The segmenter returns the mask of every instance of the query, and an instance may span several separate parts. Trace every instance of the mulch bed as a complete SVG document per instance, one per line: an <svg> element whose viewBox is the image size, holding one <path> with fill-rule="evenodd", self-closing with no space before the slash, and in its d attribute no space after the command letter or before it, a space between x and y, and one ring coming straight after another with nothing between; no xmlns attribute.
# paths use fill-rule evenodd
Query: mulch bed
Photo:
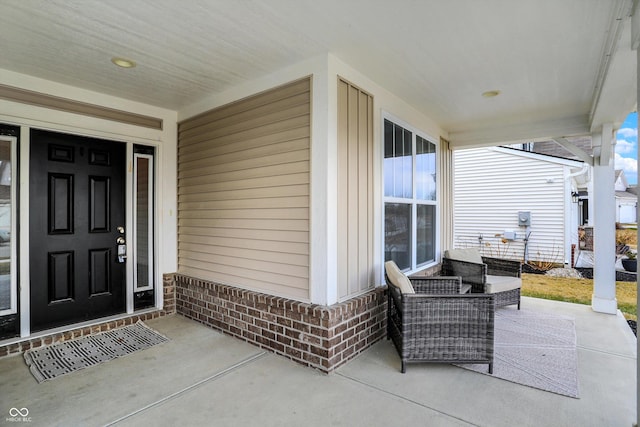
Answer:
<svg viewBox="0 0 640 427"><path fill-rule="evenodd" d="M616 281L630 282L634 282L638 279L636 273L629 272L623 271L616 271ZM539 274L545 274L547 270L541 270L531 266L527 264L523 264L522 269L522 273ZM580 272L583 278L588 279L593 279L593 268L586 268L576 267L575 269Z"/></svg>
<svg viewBox="0 0 640 427"><path fill-rule="evenodd" d="M627 322L629 326L632 330L635 336L636 335L637 337L637 322L633 320L627 320Z"/></svg>

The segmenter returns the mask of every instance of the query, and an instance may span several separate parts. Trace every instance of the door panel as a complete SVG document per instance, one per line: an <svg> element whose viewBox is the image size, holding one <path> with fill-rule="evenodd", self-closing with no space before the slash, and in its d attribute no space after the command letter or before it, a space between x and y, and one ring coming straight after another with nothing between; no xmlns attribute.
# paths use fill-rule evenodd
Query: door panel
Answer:
<svg viewBox="0 0 640 427"><path fill-rule="evenodd" d="M74 266L74 251L66 251L64 252L53 252L48 253L48 293L49 297L48 302L53 303L73 300L74 296L73 276Z"/></svg>
<svg viewBox="0 0 640 427"><path fill-rule="evenodd" d="M89 187L90 193L89 206L90 232L93 233L107 232L110 228L110 178L103 176L89 176L90 185Z"/></svg>
<svg viewBox="0 0 640 427"><path fill-rule="evenodd" d="M125 225L125 174L126 146L122 143L37 130L32 130L30 154L30 233L31 329L35 331L110 315L125 311L125 264L117 262L116 240L120 235L117 228Z"/></svg>
<svg viewBox="0 0 640 427"><path fill-rule="evenodd" d="M69 234L73 233L73 224L74 220L73 215L74 205L73 201L74 189L73 180L74 176L70 174L50 173L48 175L49 186L48 211L49 218L48 221L50 234Z"/></svg>

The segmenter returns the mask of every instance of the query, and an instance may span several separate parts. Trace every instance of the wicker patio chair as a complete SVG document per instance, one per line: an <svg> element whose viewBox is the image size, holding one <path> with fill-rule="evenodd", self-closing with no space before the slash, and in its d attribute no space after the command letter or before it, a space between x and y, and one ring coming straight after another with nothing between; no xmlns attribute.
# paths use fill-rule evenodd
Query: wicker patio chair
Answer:
<svg viewBox="0 0 640 427"><path fill-rule="evenodd" d="M385 275L388 286L388 307L387 338L392 340L401 358L401 372L406 373L406 364L415 362L488 364L489 373L493 372L494 328L495 306L493 295L461 293L463 286L459 277L432 277L408 278L401 272L393 261L387 261L385 265Z"/></svg>
<svg viewBox="0 0 640 427"><path fill-rule="evenodd" d="M518 311L520 307L522 264L518 261L481 256L478 250L474 248L468 249L458 249L445 251L442 266L442 274L460 276L464 284L472 285L471 293L488 293L496 295L496 306L500 307L517 304Z"/></svg>

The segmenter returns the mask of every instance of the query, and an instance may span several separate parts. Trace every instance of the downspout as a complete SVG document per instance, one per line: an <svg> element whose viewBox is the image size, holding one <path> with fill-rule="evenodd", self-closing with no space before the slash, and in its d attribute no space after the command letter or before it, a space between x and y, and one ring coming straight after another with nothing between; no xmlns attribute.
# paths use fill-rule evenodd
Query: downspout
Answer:
<svg viewBox="0 0 640 427"><path fill-rule="evenodd" d="M578 171L573 173L568 174L565 178L566 182L570 179L587 173L590 165L589 164L585 162L582 166L581 170ZM574 189L570 190L573 191L573 190ZM577 187L576 190L577 192Z"/></svg>
<svg viewBox="0 0 640 427"><path fill-rule="evenodd" d="M582 168L582 169L576 172L570 174L565 177L567 180L571 178L585 174L588 170L588 168L590 165L586 163L583 163Z"/></svg>

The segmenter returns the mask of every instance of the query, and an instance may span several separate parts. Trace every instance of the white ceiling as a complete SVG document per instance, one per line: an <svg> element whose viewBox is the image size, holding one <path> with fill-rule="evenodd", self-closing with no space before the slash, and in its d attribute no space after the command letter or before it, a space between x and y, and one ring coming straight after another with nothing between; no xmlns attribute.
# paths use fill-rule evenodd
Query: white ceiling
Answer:
<svg viewBox="0 0 640 427"><path fill-rule="evenodd" d="M608 121L618 124L635 105L635 53L631 51L628 30L633 0L248 0L4 0L0 17L0 68L179 111L203 98L317 55L331 53L395 93L432 118L462 144L500 134L490 129L502 128L515 139L519 136L565 136L560 134L542 135L541 128L587 130ZM136 60L138 67L129 70L119 69L109 62L116 55ZM497 89L502 95L491 99L481 97L481 92Z"/></svg>

